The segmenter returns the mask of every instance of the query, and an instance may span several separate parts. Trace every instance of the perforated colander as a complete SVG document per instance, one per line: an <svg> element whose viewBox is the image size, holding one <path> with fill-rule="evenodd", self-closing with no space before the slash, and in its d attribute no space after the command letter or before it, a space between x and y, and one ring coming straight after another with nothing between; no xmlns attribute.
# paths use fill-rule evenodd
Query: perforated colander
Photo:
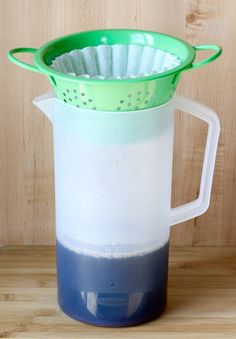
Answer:
<svg viewBox="0 0 236 339"><path fill-rule="evenodd" d="M180 76L183 71L200 67L216 59L221 53L221 47L213 45L192 46L181 40L168 35L148 31L111 29L83 32L62 37L47 43L38 49L30 48L17 48L8 52L9 59L16 64L27 69L47 75L59 99L69 104L82 108L106 111L126 111L150 108L165 103L173 97ZM34 53L34 65L27 64L15 58L14 53ZM193 63L197 50L215 50L214 54L203 60Z"/></svg>

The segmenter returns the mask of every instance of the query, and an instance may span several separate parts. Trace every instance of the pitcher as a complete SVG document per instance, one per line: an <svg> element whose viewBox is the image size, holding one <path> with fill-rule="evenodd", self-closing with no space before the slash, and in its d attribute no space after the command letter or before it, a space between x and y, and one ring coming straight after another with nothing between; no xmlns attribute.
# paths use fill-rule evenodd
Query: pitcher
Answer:
<svg viewBox="0 0 236 339"><path fill-rule="evenodd" d="M200 104L174 94L182 70L198 67L202 64L211 61L220 54L220 48L213 46L217 53L206 60L194 64L194 48L177 39L151 32L115 30L105 30L95 34L90 32L77 34L76 38L83 47L92 41L95 48L86 49L69 56L63 54L63 60L59 54L66 52L69 40L73 40L72 44L75 48L74 36L59 39L36 52L35 65L29 67L40 72L44 71L48 75L57 95L52 92L35 99L33 103L49 118L53 127L55 173L58 297L60 308L72 318L85 322L101 326L125 326L145 322L155 318L165 310L167 298L168 257L170 226L198 216L206 211L209 205L213 173L219 133L219 122L215 113L210 109ZM176 208L171 208L171 194L174 118L175 108L184 111L208 123L208 132L198 199ZM164 54L168 53L167 60L165 55L159 63L159 72L154 73L151 63L155 65L157 52L150 49L151 40L155 44L159 42L158 48L165 46ZM129 38L136 47L116 47L108 48L97 44L106 41L117 42L114 36L125 41ZM151 59L149 65L141 60L137 67L130 60L128 56L142 51L142 57ZM106 61L111 53L118 59L110 69L104 63L98 64L102 54ZM12 55L20 50L10 51L10 59L22 65L23 64ZM117 62L123 58L121 53L126 53L126 62ZM83 72L78 70L80 57L82 61ZM149 42L148 51L143 44ZM170 51L166 47L170 39ZM126 70L133 69L132 74Z"/></svg>

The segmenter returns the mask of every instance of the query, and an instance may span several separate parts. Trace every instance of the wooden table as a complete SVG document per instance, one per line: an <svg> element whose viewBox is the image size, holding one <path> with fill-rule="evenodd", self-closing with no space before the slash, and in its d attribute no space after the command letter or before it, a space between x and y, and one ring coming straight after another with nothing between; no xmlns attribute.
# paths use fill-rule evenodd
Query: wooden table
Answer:
<svg viewBox="0 0 236 339"><path fill-rule="evenodd" d="M169 286L168 306L166 312L158 319L147 324L126 328L100 328L83 324L70 319L61 312L57 304L56 289L55 247L3 247L0 251L0 338L55 338L104 339L111 338L152 339L156 338L185 339L205 338L210 339L236 338L236 248L171 248L170 253Z"/></svg>

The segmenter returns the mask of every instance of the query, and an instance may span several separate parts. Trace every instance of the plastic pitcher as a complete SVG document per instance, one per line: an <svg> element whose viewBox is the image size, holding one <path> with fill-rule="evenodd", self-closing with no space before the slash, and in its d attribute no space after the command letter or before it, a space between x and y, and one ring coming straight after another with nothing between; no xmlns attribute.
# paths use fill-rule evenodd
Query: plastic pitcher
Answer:
<svg viewBox="0 0 236 339"><path fill-rule="evenodd" d="M222 52L221 47L214 45L192 46L180 39L160 33L139 30L112 29L83 32L61 37L47 43L39 48L15 48L8 52L9 60L20 66L47 76L56 94L47 94L34 100L34 104L41 109L52 122L54 139L58 288L58 299L62 310L71 317L85 322L102 326L126 326L151 320L163 312L166 306L168 267L168 246L170 226L197 216L205 212L209 204L213 172L219 133L219 123L216 114L210 109L202 105L180 97L175 97L175 91L182 72L198 68L215 60ZM179 207L171 208L171 193L174 109L180 109L204 121L209 124L199 195L194 201ZM34 53L34 65L27 64L15 57L19 52ZM196 53L200 50L212 50L213 54L202 60L195 62Z"/></svg>
<svg viewBox="0 0 236 339"><path fill-rule="evenodd" d="M58 298L60 306L65 313L73 318L84 322L102 326L125 326L145 322L157 317L164 311L167 299L168 253L170 226L195 217L205 212L209 205L214 166L219 133L219 121L212 109L182 97L177 96L166 103L157 107L142 110L122 112L107 112L80 109L62 102L51 93L37 98L32 102L52 121L54 142L56 209L57 262L58 278ZM198 199L176 208L171 208L171 192L174 114L175 108L184 111L208 123L208 132Z"/></svg>

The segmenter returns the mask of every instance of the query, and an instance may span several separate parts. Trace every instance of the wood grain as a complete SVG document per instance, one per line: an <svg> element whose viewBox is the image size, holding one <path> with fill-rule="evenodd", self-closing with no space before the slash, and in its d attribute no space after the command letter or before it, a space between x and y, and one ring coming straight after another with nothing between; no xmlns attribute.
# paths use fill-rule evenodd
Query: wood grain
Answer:
<svg viewBox="0 0 236 339"><path fill-rule="evenodd" d="M181 94L209 105L216 110L221 120L221 132L210 208L205 215L172 228L172 245L205 246L236 246L236 208L236 191L235 187L236 169L235 163L236 153L236 114L235 88L236 76L236 69L233 62L236 58L236 23L235 19L236 1L231 0L71 0L0 0L0 39L1 43L0 58L0 93L1 97L0 106L1 117L0 124L0 244L54 244L54 224L53 151L51 126L47 119L31 104L32 99L50 88L47 79L40 75L22 69L10 63L6 58L6 53L10 48L22 46L31 47L39 47L45 42L62 35L82 30L120 27L145 29L168 33L184 39L193 44L215 43L223 46L224 54L217 62L195 71L185 73L182 77L178 90ZM173 191L173 206L188 202L197 196L205 141L206 127L195 119L177 111L176 122Z"/></svg>
<svg viewBox="0 0 236 339"><path fill-rule="evenodd" d="M100 328L83 324L75 321L64 315L57 305L56 286L55 251L54 247L24 246L20 247L5 247L0 250L0 338L63 338L70 339L74 338L93 339L121 338L130 339L157 338L180 339L235 338L236 334L236 247L213 247L209 248L191 247L183 248L171 247L170 252L168 298L167 310L159 319L143 325L126 328L116 329Z"/></svg>

